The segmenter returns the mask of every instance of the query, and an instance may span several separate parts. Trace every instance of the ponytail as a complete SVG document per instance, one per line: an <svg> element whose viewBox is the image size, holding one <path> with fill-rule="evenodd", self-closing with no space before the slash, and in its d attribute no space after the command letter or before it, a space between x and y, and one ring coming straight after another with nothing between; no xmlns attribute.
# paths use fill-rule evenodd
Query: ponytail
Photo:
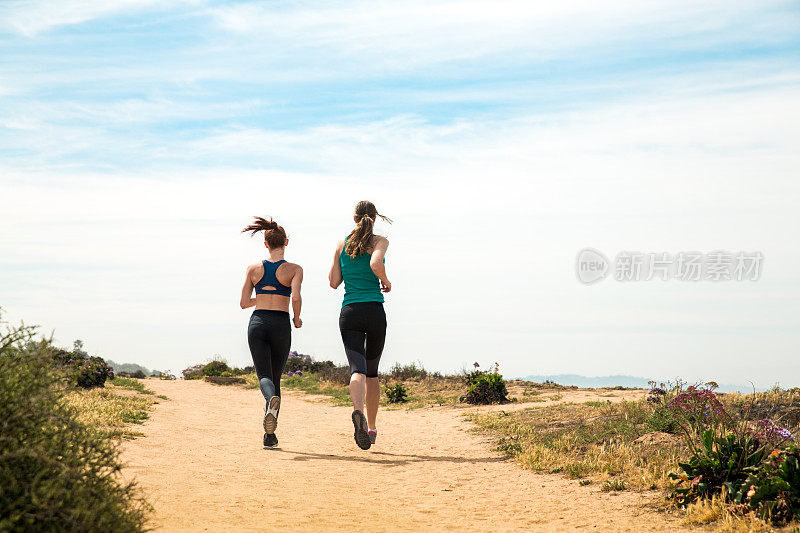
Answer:
<svg viewBox="0 0 800 533"><path fill-rule="evenodd" d="M374 205L368 201L362 201L357 204L355 211L356 223L356 227L349 235L346 242L345 251L350 258L355 258L366 252L372 240L375 218L380 217L385 221L391 224L392 220L378 213Z"/></svg>
<svg viewBox="0 0 800 533"><path fill-rule="evenodd" d="M251 231L251 235L255 235L259 231L265 231L265 241L271 249L285 247L287 237L284 228L276 223L273 219L267 220L261 217L256 216L253 223L245 227L242 232Z"/></svg>

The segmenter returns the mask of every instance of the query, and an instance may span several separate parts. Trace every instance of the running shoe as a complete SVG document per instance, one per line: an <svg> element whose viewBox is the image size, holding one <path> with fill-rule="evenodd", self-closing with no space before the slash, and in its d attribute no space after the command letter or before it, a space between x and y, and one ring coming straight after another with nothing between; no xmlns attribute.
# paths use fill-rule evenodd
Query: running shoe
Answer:
<svg viewBox="0 0 800 533"><path fill-rule="evenodd" d="M365 416L361 411L355 410L352 414L352 419L355 429L354 436L356 444L362 449L365 450L369 449L371 445L371 440L368 434L367 421Z"/></svg>
<svg viewBox="0 0 800 533"><path fill-rule="evenodd" d="M266 448L272 448L277 447L278 443L278 439L274 433L265 433L263 440L263 446Z"/></svg>
<svg viewBox="0 0 800 533"><path fill-rule="evenodd" d="M369 430L368 433L371 444L375 444L377 435L377 430Z"/></svg>
<svg viewBox="0 0 800 533"><path fill-rule="evenodd" d="M273 434L276 431L278 414L280 407L280 402L281 400L279 396L273 396L268 400L263 422L264 431L269 434Z"/></svg>

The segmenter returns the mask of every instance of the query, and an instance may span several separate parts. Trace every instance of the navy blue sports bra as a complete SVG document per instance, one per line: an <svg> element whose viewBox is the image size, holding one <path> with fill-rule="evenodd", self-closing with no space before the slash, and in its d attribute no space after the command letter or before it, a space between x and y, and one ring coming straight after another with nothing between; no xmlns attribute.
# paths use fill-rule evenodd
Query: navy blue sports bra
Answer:
<svg viewBox="0 0 800 533"><path fill-rule="evenodd" d="M279 282L276 276L276 271L281 264L286 263L286 260L280 260L274 263L267 260L263 260L264 273L260 281L255 286L255 290L256 294L275 294L289 297L291 294L291 288L284 285ZM273 287L273 289L265 289L265 287Z"/></svg>

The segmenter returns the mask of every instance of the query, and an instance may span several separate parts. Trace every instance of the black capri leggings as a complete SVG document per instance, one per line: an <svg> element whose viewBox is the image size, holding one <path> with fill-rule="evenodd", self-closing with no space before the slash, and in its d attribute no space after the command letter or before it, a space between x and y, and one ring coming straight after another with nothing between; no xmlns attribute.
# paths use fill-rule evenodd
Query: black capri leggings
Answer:
<svg viewBox="0 0 800 533"><path fill-rule="evenodd" d="M341 310L339 320L339 326L346 354L349 362L351 374L356 373L364 374L368 377L378 377L378 366L384 346L387 323L383 304L379 302L361 302L345 305Z"/></svg>
<svg viewBox="0 0 800 533"><path fill-rule="evenodd" d="M273 395L280 396L280 379L287 360L291 344L291 326L288 312L269 310L255 310L251 316L248 328L248 342L256 372L259 379L261 391L267 400Z"/></svg>

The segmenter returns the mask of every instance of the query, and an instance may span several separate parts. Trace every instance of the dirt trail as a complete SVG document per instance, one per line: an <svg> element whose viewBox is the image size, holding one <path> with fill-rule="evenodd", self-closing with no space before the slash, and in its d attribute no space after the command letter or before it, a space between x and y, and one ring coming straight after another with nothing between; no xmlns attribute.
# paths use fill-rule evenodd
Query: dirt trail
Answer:
<svg viewBox="0 0 800 533"><path fill-rule="evenodd" d="M137 479L155 509L152 526L165 531L325 531L364 528L368 531L423 530L450 531L479 530L506 531L519 530L554 531L578 528L621 531L679 530L677 523L644 507L657 496L628 493L601 493L596 486L583 487L562 477L527 472L492 450L489 441L467 431L471 425L462 419L465 410L449 408L380 411L378 444L368 451L359 450L353 441L350 408L333 406L322 398L286 390L277 433L281 448L267 451L261 447L263 402L258 391L197 382L149 380L147 386L171 399L160 403L142 429L146 436L124 444L125 475Z"/></svg>

